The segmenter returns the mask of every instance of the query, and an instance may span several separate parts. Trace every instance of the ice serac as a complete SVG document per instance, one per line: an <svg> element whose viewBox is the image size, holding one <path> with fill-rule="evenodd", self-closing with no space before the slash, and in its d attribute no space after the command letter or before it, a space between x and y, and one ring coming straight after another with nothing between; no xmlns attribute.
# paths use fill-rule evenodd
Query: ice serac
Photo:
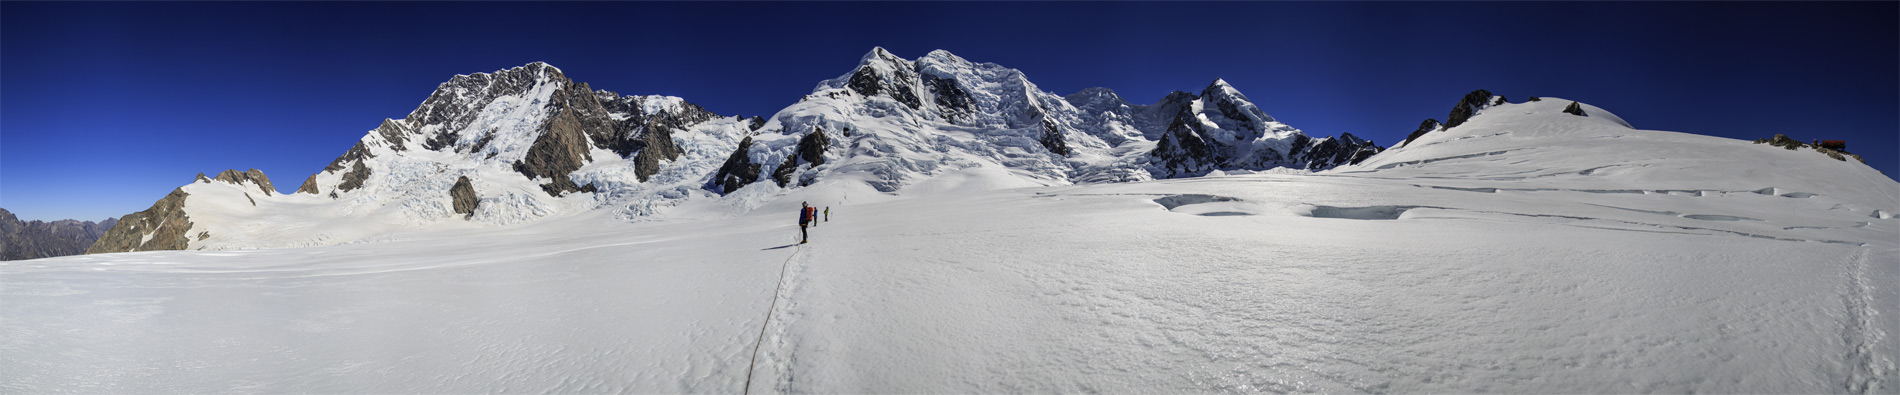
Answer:
<svg viewBox="0 0 1900 395"><path fill-rule="evenodd" d="M0 207L0 261L31 259L84 254L89 247L118 221L115 217L100 222L82 221L67 219L48 222L39 220L22 221L9 211Z"/></svg>

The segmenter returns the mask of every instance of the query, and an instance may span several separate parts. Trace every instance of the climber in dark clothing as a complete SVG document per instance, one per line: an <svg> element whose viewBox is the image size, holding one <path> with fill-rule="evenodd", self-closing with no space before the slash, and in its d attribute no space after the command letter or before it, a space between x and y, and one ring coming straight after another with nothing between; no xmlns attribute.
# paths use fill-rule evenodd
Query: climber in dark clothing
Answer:
<svg viewBox="0 0 1900 395"><path fill-rule="evenodd" d="M805 244L808 240L808 236L807 229L814 218L815 208L808 205L808 203L801 203L801 211L799 219L799 224L801 232L801 239L800 244Z"/></svg>

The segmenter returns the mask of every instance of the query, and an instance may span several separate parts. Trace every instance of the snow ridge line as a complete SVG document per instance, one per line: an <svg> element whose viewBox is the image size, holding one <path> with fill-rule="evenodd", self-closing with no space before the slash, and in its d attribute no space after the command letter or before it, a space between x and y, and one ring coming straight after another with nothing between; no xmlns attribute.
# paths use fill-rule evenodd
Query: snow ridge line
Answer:
<svg viewBox="0 0 1900 395"><path fill-rule="evenodd" d="M789 265L789 262L799 254L802 250L802 245L798 245L795 250L781 265L781 270L778 282L775 287L774 295L772 303L765 320L762 322L758 337L755 341L755 345L748 368L748 372L744 389L742 393L749 394L752 380L757 361L757 355L759 350L762 346L763 337L769 325L771 319L776 309L776 304L780 297L780 293L784 285L786 269Z"/></svg>

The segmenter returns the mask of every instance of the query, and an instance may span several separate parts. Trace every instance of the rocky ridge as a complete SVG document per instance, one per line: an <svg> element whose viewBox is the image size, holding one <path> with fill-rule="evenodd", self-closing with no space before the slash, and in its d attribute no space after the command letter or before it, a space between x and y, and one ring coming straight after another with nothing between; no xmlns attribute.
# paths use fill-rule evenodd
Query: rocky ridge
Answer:
<svg viewBox="0 0 1900 395"><path fill-rule="evenodd" d="M84 254L90 246L118 222L117 217L98 222L70 220L42 221L22 221L9 211L0 207L0 261L32 259Z"/></svg>
<svg viewBox="0 0 1900 395"><path fill-rule="evenodd" d="M1395 148L1406 146L1420 137L1432 131L1445 130L1461 125L1484 109L1509 102L1503 96L1497 96L1485 89L1478 89L1463 96L1454 106L1444 123L1440 123L1434 119L1427 119L1423 121L1417 130L1409 134L1405 140L1393 147ZM1532 101L1541 100L1533 96Z"/></svg>

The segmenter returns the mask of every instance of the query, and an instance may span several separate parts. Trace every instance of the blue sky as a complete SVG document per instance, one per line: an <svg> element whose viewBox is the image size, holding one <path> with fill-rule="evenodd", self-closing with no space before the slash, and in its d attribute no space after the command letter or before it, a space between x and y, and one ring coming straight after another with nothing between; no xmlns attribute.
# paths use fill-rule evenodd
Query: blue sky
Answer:
<svg viewBox="0 0 1900 395"><path fill-rule="evenodd" d="M1900 168L1900 3L1551 2L1259 3L498 3L406 2L28 3L0 2L0 205L25 219L101 219L142 210L199 172L259 168L288 192L387 118L402 118L449 77L546 61L599 90L680 96L721 114L768 116L809 92L818 81L844 74L874 45L912 59L936 48L1022 70L1043 89L1063 94L1094 86L1110 87L1133 102L1151 102L1174 90L1196 91L1223 77L1280 120L1320 137L1348 132L1389 146L1429 117L1442 120L1462 94L1483 87L1517 102L1534 95L1580 100L1613 111L1639 128L1751 139L1783 132L1799 139L1842 139L1890 177Z"/></svg>

